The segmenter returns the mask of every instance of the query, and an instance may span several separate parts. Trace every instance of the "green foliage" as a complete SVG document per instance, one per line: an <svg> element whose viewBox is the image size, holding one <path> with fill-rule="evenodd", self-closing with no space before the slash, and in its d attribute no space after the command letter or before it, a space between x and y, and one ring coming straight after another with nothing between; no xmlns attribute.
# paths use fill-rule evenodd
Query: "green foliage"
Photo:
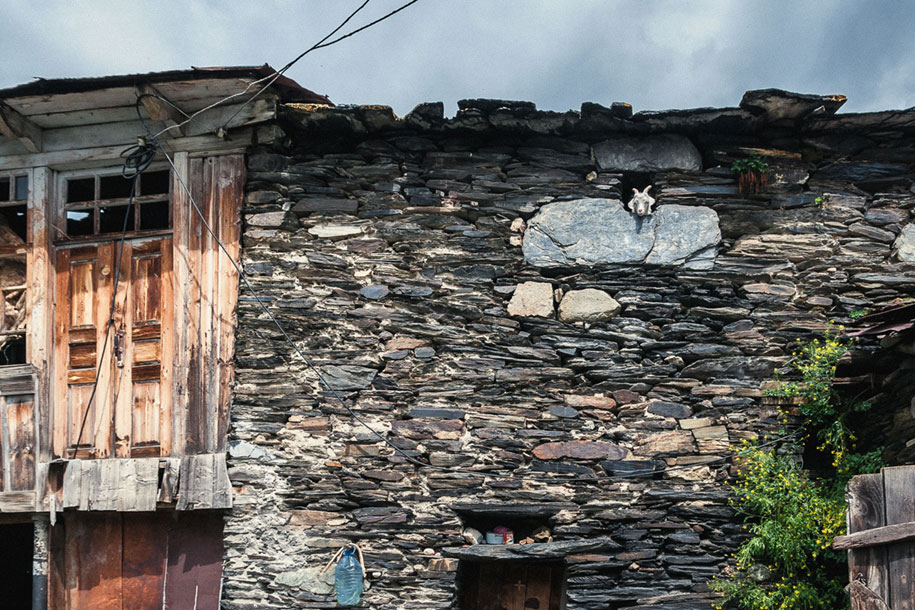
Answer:
<svg viewBox="0 0 915 610"><path fill-rule="evenodd" d="M770 170L768 163L759 155L753 155L747 158L736 160L731 167L732 172L739 174L744 172L753 171L761 174L768 173Z"/></svg>
<svg viewBox="0 0 915 610"><path fill-rule="evenodd" d="M849 312L848 316L853 320L855 320L864 316L868 314L867 310L856 310Z"/></svg>
<svg viewBox="0 0 915 610"><path fill-rule="evenodd" d="M795 457L800 447L789 448L785 454L749 445L740 457L732 504L746 520L749 536L736 553L736 569L727 577L715 579L711 586L724 594L725 600L745 610L816 610L848 608L843 586L848 582L845 555L830 549L833 537L845 533L845 485L851 476L881 468L880 450L864 454L854 452L856 439L848 423L849 415L871 408L869 404L842 400L833 383L838 362L853 346L828 332L825 337L800 346L787 367L795 380L779 383L777 389L768 394L784 398L805 419L799 432L803 439L815 434L818 451L831 459L832 473L818 480L799 467ZM791 407L782 407L783 417L788 415Z"/></svg>

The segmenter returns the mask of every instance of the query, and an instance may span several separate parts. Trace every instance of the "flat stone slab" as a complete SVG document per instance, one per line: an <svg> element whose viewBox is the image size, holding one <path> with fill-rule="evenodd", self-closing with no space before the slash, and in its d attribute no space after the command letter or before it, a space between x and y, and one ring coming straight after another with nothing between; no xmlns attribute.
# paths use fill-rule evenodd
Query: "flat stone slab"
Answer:
<svg viewBox="0 0 915 610"><path fill-rule="evenodd" d="M687 137L674 134L637 137L616 137L593 145L593 156L601 170L651 172L674 170L691 171L702 171L702 155Z"/></svg>
<svg viewBox="0 0 915 610"><path fill-rule="evenodd" d="M609 538L596 538L588 540L551 542L553 543L510 544L494 545L482 544L463 547L447 547L442 549L442 554L449 557L478 561L490 561L510 559L562 559L568 556L585 552L601 550L618 550L621 546Z"/></svg>
<svg viewBox="0 0 915 610"><path fill-rule="evenodd" d="M595 266L609 264L642 263L662 265L680 265L702 261L702 268L710 268L714 263L714 252L708 252L721 241L718 215L712 208L674 204L660 205L652 216L640 218L625 209L621 201L616 199L579 199L546 204L529 223L523 239L522 249L526 262L537 267Z"/></svg>

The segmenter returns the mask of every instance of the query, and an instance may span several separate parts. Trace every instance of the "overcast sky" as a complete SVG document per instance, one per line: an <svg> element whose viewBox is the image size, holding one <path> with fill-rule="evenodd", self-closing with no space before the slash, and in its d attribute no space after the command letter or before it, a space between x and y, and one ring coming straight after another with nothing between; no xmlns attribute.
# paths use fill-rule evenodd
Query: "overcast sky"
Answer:
<svg viewBox="0 0 915 610"><path fill-rule="evenodd" d="M458 98L483 97L534 101L540 109L577 110L582 102L627 101L637 110L737 105L744 90L773 87L808 93L845 94L850 99L842 111L864 111L915 107L915 3L902 0L703 0L421 0L400 14L338 45L312 53L291 69L289 75L307 88L327 95L336 103L388 104L401 116L422 101L445 101L447 114L454 114ZM97 0L2 0L4 28L0 43L0 88L44 78L94 76L213 66L270 64L278 68L337 26L361 0L156 0L149 2ZM406 0L373 0L349 25L362 25L402 4Z"/></svg>

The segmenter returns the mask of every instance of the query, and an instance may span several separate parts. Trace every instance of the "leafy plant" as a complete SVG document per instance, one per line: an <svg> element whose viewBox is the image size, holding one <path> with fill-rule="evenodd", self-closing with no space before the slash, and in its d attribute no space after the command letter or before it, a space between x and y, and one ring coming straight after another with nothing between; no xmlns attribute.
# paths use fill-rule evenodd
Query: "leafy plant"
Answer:
<svg viewBox="0 0 915 610"><path fill-rule="evenodd" d="M731 169L734 173L741 173L750 171L760 173L768 173L770 170L768 163L759 155L753 155L747 158L737 160L732 164Z"/></svg>
<svg viewBox="0 0 915 610"><path fill-rule="evenodd" d="M848 316L853 320L855 320L864 316L868 314L867 310L856 310L849 312Z"/></svg>
<svg viewBox="0 0 915 610"><path fill-rule="evenodd" d="M747 158L737 160L732 164L731 169L733 172L738 174L738 188L741 193L750 192L758 193L768 182L768 174L770 170L768 163L758 155L753 155Z"/></svg>
<svg viewBox="0 0 915 610"><path fill-rule="evenodd" d="M843 400L834 387L835 372L840 359L851 349L852 344L829 333L824 337L799 346L788 366L795 380L778 383L777 388L767 394L783 399L782 416L787 417L795 409L804 419L798 434L802 441L814 434L818 442L816 450L831 458L831 472L819 480L798 465L799 445L778 452L748 445L739 460L732 504L746 520L749 536L736 553L736 568L729 576L715 579L711 586L724 594L725 600L745 610L816 610L848 608L844 592L847 576L845 555L830 550L833 537L845 533L845 485L851 476L880 469L880 450L862 454L855 451L856 438L848 422L851 414L869 409L869 403Z"/></svg>

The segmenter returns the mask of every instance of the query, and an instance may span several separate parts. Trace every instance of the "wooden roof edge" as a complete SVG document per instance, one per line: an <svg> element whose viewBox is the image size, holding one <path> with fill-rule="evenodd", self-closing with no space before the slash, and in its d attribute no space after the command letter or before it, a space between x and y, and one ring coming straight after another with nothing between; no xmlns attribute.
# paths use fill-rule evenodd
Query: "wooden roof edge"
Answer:
<svg viewBox="0 0 915 610"><path fill-rule="evenodd" d="M136 74L116 75L98 77L49 79L39 78L31 82L0 90L0 99L14 99L20 97L38 95L49 95L86 92L125 86L132 87L181 80L196 80L228 78L249 78L255 80L276 74L275 70L266 63L260 66L207 67L192 67L188 70L177 70ZM328 98L303 87L285 75L281 75L272 85L283 101L334 105Z"/></svg>

